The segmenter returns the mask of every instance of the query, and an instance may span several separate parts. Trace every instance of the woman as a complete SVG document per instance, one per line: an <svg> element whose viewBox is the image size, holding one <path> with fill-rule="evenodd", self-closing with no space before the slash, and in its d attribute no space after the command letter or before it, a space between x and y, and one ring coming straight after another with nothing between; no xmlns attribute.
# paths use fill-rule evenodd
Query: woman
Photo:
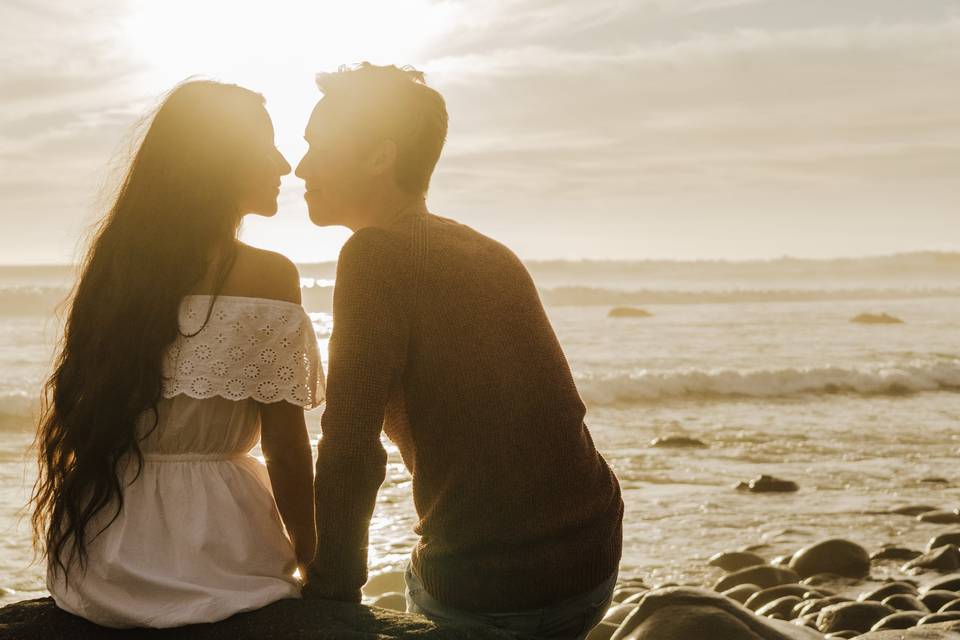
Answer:
<svg viewBox="0 0 960 640"><path fill-rule="evenodd" d="M285 598L300 597L295 570L311 560L316 542L313 519L311 450L302 412L322 401L322 376L312 324L301 306L298 270L284 257L240 244L235 237L243 214L275 215L281 176L291 169L275 146L273 129L262 96L234 85L192 80L174 88L155 112L110 210L98 228L73 297L55 370L46 386L46 401L38 435L40 473L34 492L34 530L48 563L48 587L59 607L102 625L114 627L169 627L217 620ZM249 454L261 435L266 467Z"/></svg>

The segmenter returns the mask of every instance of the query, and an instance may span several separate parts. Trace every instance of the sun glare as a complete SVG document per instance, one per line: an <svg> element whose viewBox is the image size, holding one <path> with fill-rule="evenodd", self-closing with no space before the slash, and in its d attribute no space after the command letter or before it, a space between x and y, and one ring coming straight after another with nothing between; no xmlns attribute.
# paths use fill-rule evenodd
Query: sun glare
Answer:
<svg viewBox="0 0 960 640"><path fill-rule="evenodd" d="M457 19L450 5L422 0L314 2L275 0L269 3L219 0L158 2L141 0L132 3L125 29L131 55L147 68L142 77L144 95L157 95L188 76L200 76L240 84L264 94L275 125L277 145L294 167L304 152L303 129L313 105L320 96L312 79L316 72L333 70L340 65L367 60L374 63L423 66L432 45L451 29ZM301 198L303 184L291 175L284 179L280 216L277 220L247 219L242 237L249 243L281 251L298 261L332 260L345 234L309 228Z"/></svg>

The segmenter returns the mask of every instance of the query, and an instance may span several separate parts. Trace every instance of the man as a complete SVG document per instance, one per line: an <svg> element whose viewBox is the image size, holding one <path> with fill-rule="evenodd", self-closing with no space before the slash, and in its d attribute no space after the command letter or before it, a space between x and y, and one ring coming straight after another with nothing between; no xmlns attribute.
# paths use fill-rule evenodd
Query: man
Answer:
<svg viewBox="0 0 960 640"><path fill-rule="evenodd" d="M406 575L408 609L434 618L493 624L535 637L583 637L605 612L614 588L621 551L623 506L616 478L594 446L583 420L585 411L565 359L527 270L507 248L467 227L427 212L424 198L447 133L445 100L416 71L365 64L317 77L324 96L313 111L305 135L310 147L295 173L304 180L311 221L320 226L345 225L355 232L340 252L335 288L326 407L322 420L315 485L318 550L309 568L303 596L359 602L367 573L368 528L387 459L380 438L382 428L397 445L411 474L420 538Z"/></svg>

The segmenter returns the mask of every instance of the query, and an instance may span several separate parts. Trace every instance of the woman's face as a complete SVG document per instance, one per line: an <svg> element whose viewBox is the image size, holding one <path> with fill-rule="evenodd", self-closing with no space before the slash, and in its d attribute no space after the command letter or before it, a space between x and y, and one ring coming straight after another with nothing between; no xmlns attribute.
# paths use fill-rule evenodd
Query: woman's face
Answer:
<svg viewBox="0 0 960 640"><path fill-rule="evenodd" d="M273 125L266 111L262 110L250 132L251 137L249 155L241 165L238 203L241 215L251 213L266 216L274 216L278 210L277 198L279 193L281 177L290 173L291 167L275 146Z"/></svg>

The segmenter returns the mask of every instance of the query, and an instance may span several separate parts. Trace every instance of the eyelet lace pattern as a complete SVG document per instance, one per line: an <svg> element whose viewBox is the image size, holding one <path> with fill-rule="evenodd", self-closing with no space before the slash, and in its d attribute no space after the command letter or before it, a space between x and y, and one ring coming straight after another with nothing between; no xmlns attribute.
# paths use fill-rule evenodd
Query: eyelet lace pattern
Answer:
<svg viewBox="0 0 960 640"><path fill-rule="evenodd" d="M213 311L205 327L208 308L213 300L212 296L188 296L182 301L179 314L181 334L166 352L163 365L164 378L163 395L168 399L182 394L199 400L217 396L236 401L250 398L263 403L283 401L307 408L317 407L324 400L324 377L320 363L316 336L310 318L299 305L276 300L222 296L215 299Z"/></svg>

